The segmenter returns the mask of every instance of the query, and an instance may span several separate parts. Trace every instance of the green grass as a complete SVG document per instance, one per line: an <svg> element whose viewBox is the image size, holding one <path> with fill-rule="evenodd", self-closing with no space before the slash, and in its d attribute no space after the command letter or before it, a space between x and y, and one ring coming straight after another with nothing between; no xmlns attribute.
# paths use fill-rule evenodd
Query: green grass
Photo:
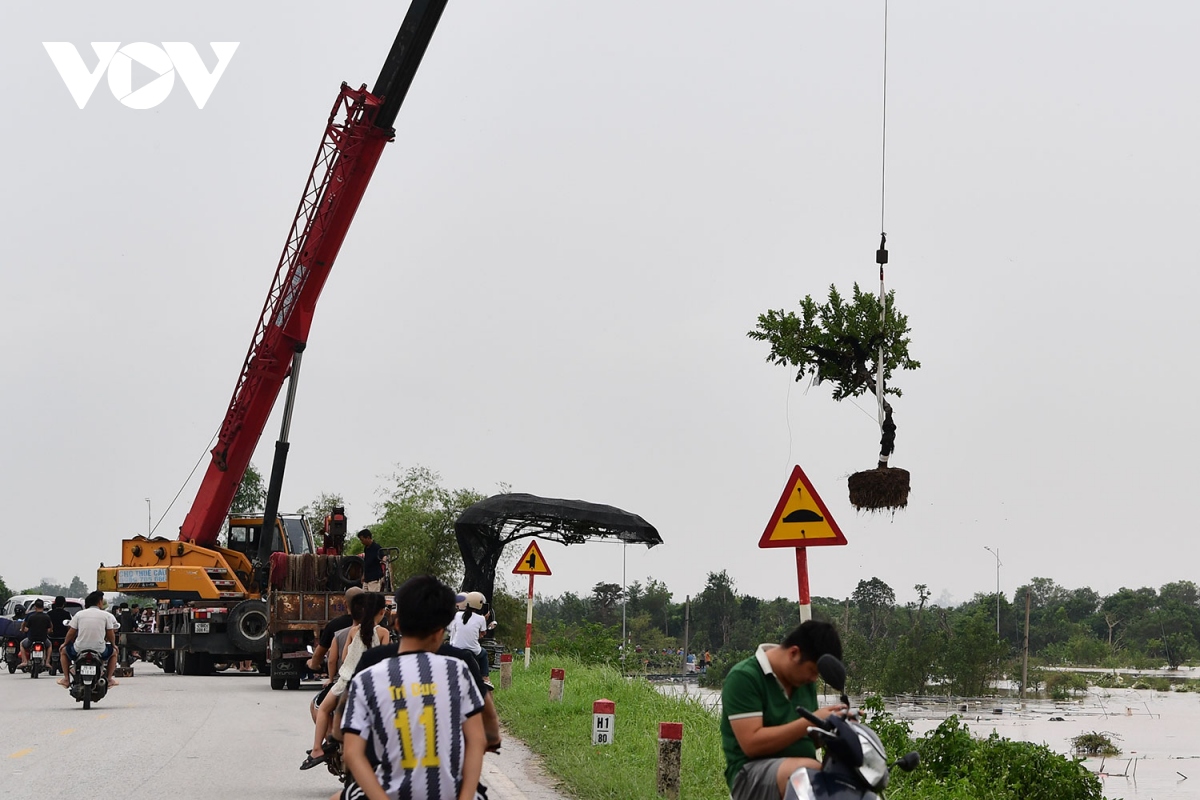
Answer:
<svg viewBox="0 0 1200 800"><path fill-rule="evenodd" d="M720 744L719 718L694 701L663 696L646 680L624 678L612 668L587 666L577 660L555 656L534 657L528 671L521 663L513 662L513 686L507 690L496 689L494 697L503 725L541 757L547 769L559 778L569 792L582 800L625 800L656 797L657 732L659 722L683 722L684 728L682 747L681 797L691 800L727 800L730 794L724 780L724 759ZM602 746L591 745L593 701L604 698L615 702L614 744ZM562 702L551 702L548 698L551 668L564 668L566 675ZM499 688L499 673L493 673L493 680Z"/></svg>

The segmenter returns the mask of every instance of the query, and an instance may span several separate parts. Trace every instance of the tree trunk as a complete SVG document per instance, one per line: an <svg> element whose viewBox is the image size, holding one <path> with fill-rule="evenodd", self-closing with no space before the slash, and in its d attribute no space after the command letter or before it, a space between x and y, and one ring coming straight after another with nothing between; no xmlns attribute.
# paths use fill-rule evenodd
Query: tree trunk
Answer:
<svg viewBox="0 0 1200 800"><path fill-rule="evenodd" d="M885 395L882 401L884 416L880 446L880 454L878 460L877 469L887 469L890 455L894 450L896 426L893 420L893 410Z"/></svg>

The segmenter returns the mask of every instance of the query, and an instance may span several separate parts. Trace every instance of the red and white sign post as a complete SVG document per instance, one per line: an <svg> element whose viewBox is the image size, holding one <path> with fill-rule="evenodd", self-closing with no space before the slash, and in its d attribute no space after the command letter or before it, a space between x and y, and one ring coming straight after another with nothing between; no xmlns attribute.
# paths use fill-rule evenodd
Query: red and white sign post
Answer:
<svg viewBox="0 0 1200 800"><path fill-rule="evenodd" d="M548 575L552 574L535 540L532 540L512 571L513 574L527 574L529 578L525 651L525 668L530 667L532 637L532 625L534 601L534 578L538 575Z"/></svg>
<svg viewBox="0 0 1200 800"><path fill-rule="evenodd" d="M772 516L759 542L759 548L782 547L795 547L801 622L811 620L811 602L808 571L807 548L813 546L846 545L847 540L801 468L796 465Z"/></svg>

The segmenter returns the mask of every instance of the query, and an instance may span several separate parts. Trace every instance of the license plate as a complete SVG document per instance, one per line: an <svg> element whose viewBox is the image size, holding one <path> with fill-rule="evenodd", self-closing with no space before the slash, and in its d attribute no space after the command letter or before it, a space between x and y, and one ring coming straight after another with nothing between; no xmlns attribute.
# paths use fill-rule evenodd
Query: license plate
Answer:
<svg viewBox="0 0 1200 800"><path fill-rule="evenodd" d="M44 656L43 651L39 650L35 650L32 655L35 660L41 660Z"/></svg>
<svg viewBox="0 0 1200 800"><path fill-rule="evenodd" d="M210 633L210 623L206 622L195 622L195 633Z"/></svg>
<svg viewBox="0 0 1200 800"><path fill-rule="evenodd" d="M80 674L84 676L95 676L97 673L97 667L93 665L84 665L80 667Z"/></svg>

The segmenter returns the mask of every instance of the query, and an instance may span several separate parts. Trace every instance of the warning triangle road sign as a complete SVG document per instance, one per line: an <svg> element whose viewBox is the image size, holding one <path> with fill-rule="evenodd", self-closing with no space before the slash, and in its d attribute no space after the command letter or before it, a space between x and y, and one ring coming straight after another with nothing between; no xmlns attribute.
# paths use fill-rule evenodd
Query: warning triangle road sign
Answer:
<svg viewBox="0 0 1200 800"><path fill-rule="evenodd" d="M512 571L513 574L543 575L552 574L535 540L532 540Z"/></svg>
<svg viewBox="0 0 1200 800"><path fill-rule="evenodd" d="M776 547L802 547L847 544L847 540L801 468L797 465L793 470L786 487L759 543L759 548Z"/></svg>

